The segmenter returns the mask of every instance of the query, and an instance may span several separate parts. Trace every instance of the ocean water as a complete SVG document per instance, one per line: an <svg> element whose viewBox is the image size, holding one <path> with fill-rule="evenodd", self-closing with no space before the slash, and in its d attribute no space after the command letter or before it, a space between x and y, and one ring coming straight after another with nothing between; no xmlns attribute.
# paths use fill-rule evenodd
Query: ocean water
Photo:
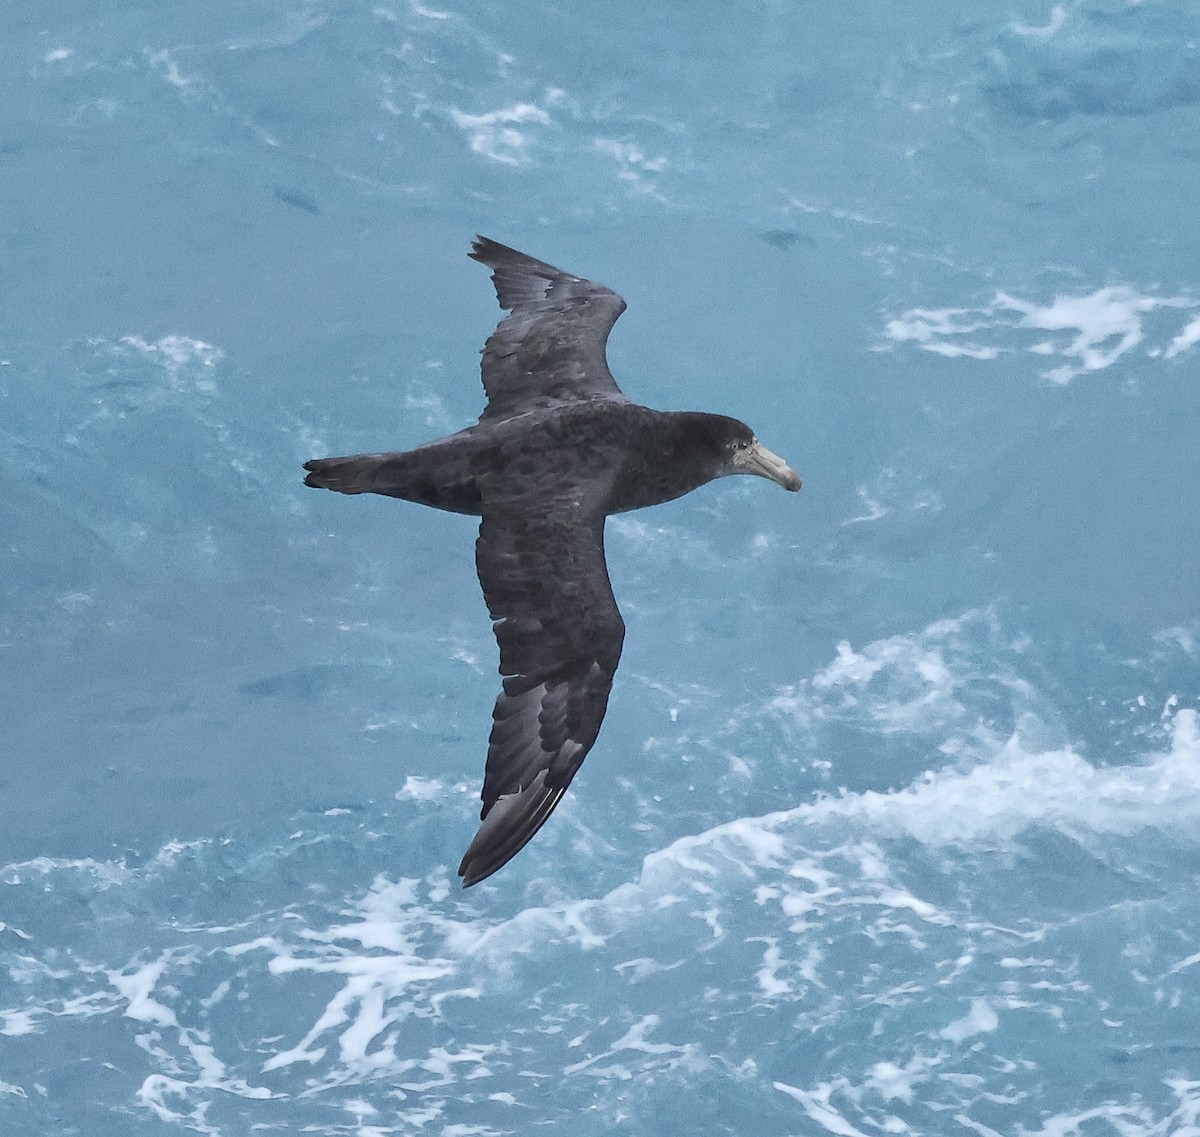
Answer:
<svg viewBox="0 0 1200 1137"><path fill-rule="evenodd" d="M1196 1137L1200 1117L1200 7L1186 0L658 3L330 3L308 0L93 5L27 0L0 16L0 1130L18 1137L186 1134L669 1134ZM629 634L606 725L570 794L531 845L499 875L464 893L453 871L475 828L497 654L473 569L473 522L384 499L308 492L299 465L311 456L411 446L471 422L482 407L477 351L499 315L486 273L464 255L478 231L612 286L630 302L609 344L613 371L630 397L655 406L736 414L805 475L802 494L739 478L608 524L608 559Z"/></svg>

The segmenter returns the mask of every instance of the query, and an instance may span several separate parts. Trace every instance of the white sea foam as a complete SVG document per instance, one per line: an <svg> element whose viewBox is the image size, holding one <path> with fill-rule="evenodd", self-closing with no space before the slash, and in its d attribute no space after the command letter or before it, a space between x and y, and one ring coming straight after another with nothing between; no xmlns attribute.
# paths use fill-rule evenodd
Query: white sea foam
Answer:
<svg viewBox="0 0 1200 1137"><path fill-rule="evenodd" d="M1011 26L1013 30L1017 35L1039 39L1047 39L1062 29L1067 22L1068 14L1066 7L1060 4L1056 4L1051 11L1048 22L1043 26L1029 25L1019 21L1014 21Z"/></svg>
<svg viewBox="0 0 1200 1137"><path fill-rule="evenodd" d="M1156 1137L1160 1134L1168 1134L1172 1137L1193 1137L1200 1132L1200 1081L1171 1076L1162 1079L1162 1084L1170 1090L1176 1101L1175 1108L1163 1116L1156 1116L1156 1111L1136 1095L1125 1101L1110 1099L1085 1109L1063 1111L1045 1118L1040 1128L1023 1130L1027 1137L1079 1137L1096 1129L1092 1122L1102 1123L1106 1128L1125 1137Z"/></svg>
<svg viewBox="0 0 1200 1137"><path fill-rule="evenodd" d="M869 484L859 485L855 490L860 503L860 510L841 522L842 526L873 523L898 512L935 511L942 509L938 494L919 480L914 481L911 472L902 477L894 466L884 466Z"/></svg>
<svg viewBox="0 0 1200 1137"><path fill-rule="evenodd" d="M476 115L466 113L452 107L450 113L453 121L467 136L471 150L491 160L505 165L516 166L528 165L531 160L528 153L530 139L528 132L516 128L520 126L534 125L547 126L553 122L548 112L536 104L523 102Z"/></svg>
<svg viewBox="0 0 1200 1137"><path fill-rule="evenodd" d="M8 1010L0 1012L0 1035L12 1037L33 1033L37 1030L36 1015L30 1010Z"/></svg>
<svg viewBox="0 0 1200 1137"><path fill-rule="evenodd" d="M1109 767L1094 766L1070 747L1031 753L1015 736L1007 740L990 761L967 771L943 770L895 793L868 792L823 800L776 817L823 822L837 817L863 820L875 834L905 834L932 846L1012 839L1032 826L1046 826L1085 839L1092 835L1126 835L1148 828L1166 828L1187 835L1200 819L1200 730L1196 710L1180 709L1173 717L1170 749L1142 756L1135 764Z"/></svg>
<svg viewBox="0 0 1200 1137"><path fill-rule="evenodd" d="M147 49L146 55L153 69L165 79L168 83L181 91L186 91L192 84L193 80L184 76L180 71L176 62L169 50L165 49L154 52Z"/></svg>
<svg viewBox="0 0 1200 1137"><path fill-rule="evenodd" d="M435 10L424 6L418 3L417 0L410 0L410 8L414 14L423 18L439 21L449 20L453 17L453 13L447 11Z"/></svg>
<svg viewBox="0 0 1200 1137"><path fill-rule="evenodd" d="M625 1034L615 1040L603 1051L582 1061L565 1066L562 1073L569 1075L585 1071L594 1076L603 1078L614 1077L625 1080L632 1075L624 1065L607 1061L626 1051L655 1056L664 1059L667 1069L683 1064L701 1068L705 1063L695 1044L675 1044L667 1042L652 1042L646 1036L660 1025L659 1015L649 1014L643 1016L627 1030Z"/></svg>
<svg viewBox="0 0 1200 1137"><path fill-rule="evenodd" d="M895 343L912 343L925 350L946 356L991 360L1003 353L1021 352L1062 357L1066 361L1041 373L1043 378L1063 385L1084 374L1107 369L1148 338L1147 318L1156 312L1167 318L1172 311L1195 309L1200 303L1190 297L1143 294L1130 287L1107 286L1086 294L1059 294L1045 305L1001 291L984 308L913 308L885 323L883 337ZM1146 349L1146 356L1172 358L1200 342L1200 318L1193 318L1170 339L1165 349L1153 343ZM1045 332L1058 334L1046 339Z"/></svg>
<svg viewBox="0 0 1200 1137"><path fill-rule="evenodd" d="M649 157L638 144L598 136L593 141L593 146L596 151L615 160L618 165L618 178L639 192L662 202L667 200L659 190L652 176L667 169L669 162L665 154Z"/></svg>
<svg viewBox="0 0 1200 1137"><path fill-rule="evenodd" d="M125 883L130 875L126 865L118 861L102 861L91 858L55 858L43 856L24 861L11 863L0 869L0 881L10 885L18 885L37 878L47 877L57 873L77 874L90 878L91 886L101 890Z"/></svg>
<svg viewBox="0 0 1200 1137"><path fill-rule="evenodd" d="M184 369L193 365L210 369L220 362L224 354L219 348L191 337L177 334L169 334L151 342L140 336L128 335L121 338L120 343L160 363L172 378L177 380ZM211 376L197 382L205 390L212 391Z"/></svg>
<svg viewBox="0 0 1200 1137"><path fill-rule="evenodd" d="M856 492L864 507L865 512L851 517L841 522L843 526L854 524L869 523L880 519L887 515L890 511L870 495L866 486L859 486Z"/></svg>
<svg viewBox="0 0 1200 1137"><path fill-rule="evenodd" d="M396 1036L387 1034L414 988L451 976L456 968L452 960L423 954L417 943L422 909L417 901L416 882L405 879L397 883L378 880L361 902L348 912L351 922L305 932L303 946L291 946L271 936L227 948L232 955L267 949L269 956L267 969L276 976L309 973L343 976L343 986L328 1002L323 1012L298 1042L275 1053L262 1064L264 1074L297 1063L317 1064L326 1056L330 1043L336 1039L339 1064L360 1074L396 1063ZM346 949L347 943L357 943L363 951L383 954L364 954Z"/></svg>
<svg viewBox="0 0 1200 1137"><path fill-rule="evenodd" d="M1174 337L1164 354L1165 358L1170 359L1200 342L1200 317L1196 317L1185 326L1179 334Z"/></svg>
<svg viewBox="0 0 1200 1137"><path fill-rule="evenodd" d="M413 775L406 776L404 785L395 794L396 800L403 800L428 801L435 800L443 794L444 790L443 783L437 779L428 779Z"/></svg>
<svg viewBox="0 0 1200 1137"><path fill-rule="evenodd" d="M866 1137L862 1130L855 1127L835 1108L830 1104L830 1098L835 1087L829 1083L821 1083L814 1091L807 1091L780 1081L774 1081L774 1087L800 1103L808 1117L826 1131L841 1137Z"/></svg>
<svg viewBox="0 0 1200 1137"><path fill-rule="evenodd" d="M103 379L86 415L72 425L64 440L75 447L96 428L107 428L121 421L133 407L153 407L182 402L193 415L202 415L201 405L210 401L216 390L215 371L224 354L219 348L184 335L170 334L153 341L137 335L126 335L115 341L99 338L88 341L104 366ZM135 374L135 380L109 391L108 386L113 359ZM226 445L230 433L223 423L207 423ZM154 364L152 369L141 367L142 362ZM242 460L235 458L234 465L240 465Z"/></svg>
<svg viewBox="0 0 1200 1137"><path fill-rule="evenodd" d="M596 138L593 143L596 150L616 159L621 164L644 172L655 173L660 172L668 166L668 159L662 155L649 159L643 150L635 144L604 138Z"/></svg>
<svg viewBox="0 0 1200 1137"><path fill-rule="evenodd" d="M1036 695L1007 664L1016 647L1005 640L993 612L972 610L957 618L935 621L920 633L892 636L855 649L847 640L838 643L834 660L803 682L779 689L762 708L808 736L818 723L835 719L867 724L884 734L912 733L930 736L931 761L943 754L989 747L996 741L985 723L969 710L967 690L983 682L1006 695L1013 707L1022 711L1037 704ZM987 643L988 675L980 668L979 642Z"/></svg>
<svg viewBox="0 0 1200 1137"><path fill-rule="evenodd" d="M1174 643L1185 653L1192 656L1200 654L1200 625L1178 625L1164 630L1156 634L1155 639L1160 645Z"/></svg>
<svg viewBox="0 0 1200 1137"><path fill-rule="evenodd" d="M268 1088L249 1084L244 1078L230 1072L205 1034L180 1023L175 1011L154 995L165 974L178 969L185 970L197 961L199 953L193 950L177 951L163 951L155 960L121 970L105 969L104 974L124 1002L124 1016L157 1029L144 1037L148 1053L160 1056L171 1072L151 1074L145 1078L137 1093L139 1103L164 1121L189 1121L191 1129L217 1137L220 1131L204 1123L206 1104L192 1104L197 1091L215 1090L250 1099L267 1099L273 1096ZM173 1031L180 1052L187 1056L191 1077L187 1076L157 1043L159 1031ZM192 1105L190 1109L179 1109L173 1104ZM166 998L177 993L168 986ZM71 1013L65 1006L60 1013Z"/></svg>
<svg viewBox="0 0 1200 1137"><path fill-rule="evenodd" d="M939 1032L940 1037L957 1044L982 1033L988 1033L996 1030L999 1025L999 1017L988 1000L981 998L974 998L966 1015L950 1023Z"/></svg>
<svg viewBox="0 0 1200 1137"><path fill-rule="evenodd" d="M792 987L790 983L778 977L777 972L781 963L781 953L778 943L775 939L768 939L763 958L763 964L756 976L759 987L767 997L792 995Z"/></svg>
<svg viewBox="0 0 1200 1137"><path fill-rule="evenodd" d="M1181 307L1189 304L1185 299L1143 296L1128 288L1108 287L1083 296L1059 295L1046 307L998 292L994 305L1020 314L1022 327L1045 331L1063 331L1076 333L1070 343L1059 349L1059 354L1077 360L1044 373L1044 377L1058 383L1065 383L1080 374L1109 367L1124 353L1142 342L1144 337L1143 316L1159 307Z"/></svg>
<svg viewBox="0 0 1200 1137"><path fill-rule="evenodd" d="M938 1061L916 1052L903 1066L891 1061L876 1062L866 1073L866 1077L861 1086L852 1091L851 1096L859 1102L865 1093L875 1092L885 1102L896 1100L911 1104L917 1086L928 1080L930 1071L938 1065Z"/></svg>
<svg viewBox="0 0 1200 1137"><path fill-rule="evenodd" d="M176 1016L170 1009L152 998L152 993L171 957L170 953L163 953L157 960L147 963L128 974L114 971L107 972L109 980L126 1002L125 1016L144 1022L164 1026L178 1027Z"/></svg>
<svg viewBox="0 0 1200 1137"><path fill-rule="evenodd" d="M816 215L826 215L841 220L846 220L861 224L877 226L886 224L882 219L837 206L816 202L793 195L788 195L787 202L789 207L802 213Z"/></svg>

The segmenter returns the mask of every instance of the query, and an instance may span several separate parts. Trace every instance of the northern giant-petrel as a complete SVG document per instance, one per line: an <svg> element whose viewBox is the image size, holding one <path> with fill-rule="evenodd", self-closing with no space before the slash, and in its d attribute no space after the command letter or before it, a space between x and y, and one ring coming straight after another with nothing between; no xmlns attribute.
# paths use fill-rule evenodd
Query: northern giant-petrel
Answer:
<svg viewBox="0 0 1200 1137"><path fill-rule="evenodd" d="M553 811L597 738L622 648L625 627L611 590L604 554L604 524L609 515L670 501L720 476L755 473L796 492L802 479L785 461L761 445L746 424L726 416L694 412L661 412L632 403L621 393L606 364L605 341L626 304L617 293L480 236L469 255L490 268L501 308L509 310L483 348L482 378L488 402L478 424L410 451L309 460L305 484L349 494L372 492L482 518L476 549L477 570L500 649L501 692L495 704L482 795L481 826L458 867L465 888L499 870L528 842Z"/></svg>

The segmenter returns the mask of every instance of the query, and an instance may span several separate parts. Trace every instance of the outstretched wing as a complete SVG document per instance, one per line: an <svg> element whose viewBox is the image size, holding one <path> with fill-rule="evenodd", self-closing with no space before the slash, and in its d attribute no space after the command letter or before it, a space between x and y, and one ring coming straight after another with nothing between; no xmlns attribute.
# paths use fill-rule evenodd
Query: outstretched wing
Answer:
<svg viewBox="0 0 1200 1137"><path fill-rule="evenodd" d="M624 625L611 590L603 549L604 512L560 500L550 507L542 503L532 512L485 509L477 545L477 568L499 645L503 690L495 704L482 796L482 824L458 868L465 887L484 879L514 857L549 817L594 743L601 726L623 642Z"/></svg>
<svg viewBox="0 0 1200 1137"><path fill-rule="evenodd" d="M506 418L529 410L593 398L624 398L606 365L605 346L611 328L626 306L624 299L606 287L569 274L485 237L476 237L470 256L493 269L493 276L500 307L510 310L483 348L482 379L489 401L481 420Z"/></svg>

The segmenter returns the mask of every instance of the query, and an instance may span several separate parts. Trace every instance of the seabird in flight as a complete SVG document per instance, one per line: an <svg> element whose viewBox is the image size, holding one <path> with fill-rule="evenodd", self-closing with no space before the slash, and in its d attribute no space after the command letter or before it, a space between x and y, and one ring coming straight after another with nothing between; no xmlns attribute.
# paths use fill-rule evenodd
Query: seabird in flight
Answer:
<svg viewBox="0 0 1200 1137"><path fill-rule="evenodd" d="M477 570L500 649L501 692L495 703L482 794L481 826L458 867L465 888L501 869L534 835L558 803L598 736L622 648L625 628L611 589L604 553L604 527L607 516L669 501L724 475L751 474L769 478L791 492L801 489L801 478L786 462L759 443L750 429L735 418L696 412L662 412L635 404L622 395L606 364L605 347L612 326L627 306L619 294L480 236L469 255L491 269L500 307L509 310L483 348L482 377L488 403L477 424L412 450L310 460L304 484L348 494L375 493L482 518L476 548Z"/></svg>

